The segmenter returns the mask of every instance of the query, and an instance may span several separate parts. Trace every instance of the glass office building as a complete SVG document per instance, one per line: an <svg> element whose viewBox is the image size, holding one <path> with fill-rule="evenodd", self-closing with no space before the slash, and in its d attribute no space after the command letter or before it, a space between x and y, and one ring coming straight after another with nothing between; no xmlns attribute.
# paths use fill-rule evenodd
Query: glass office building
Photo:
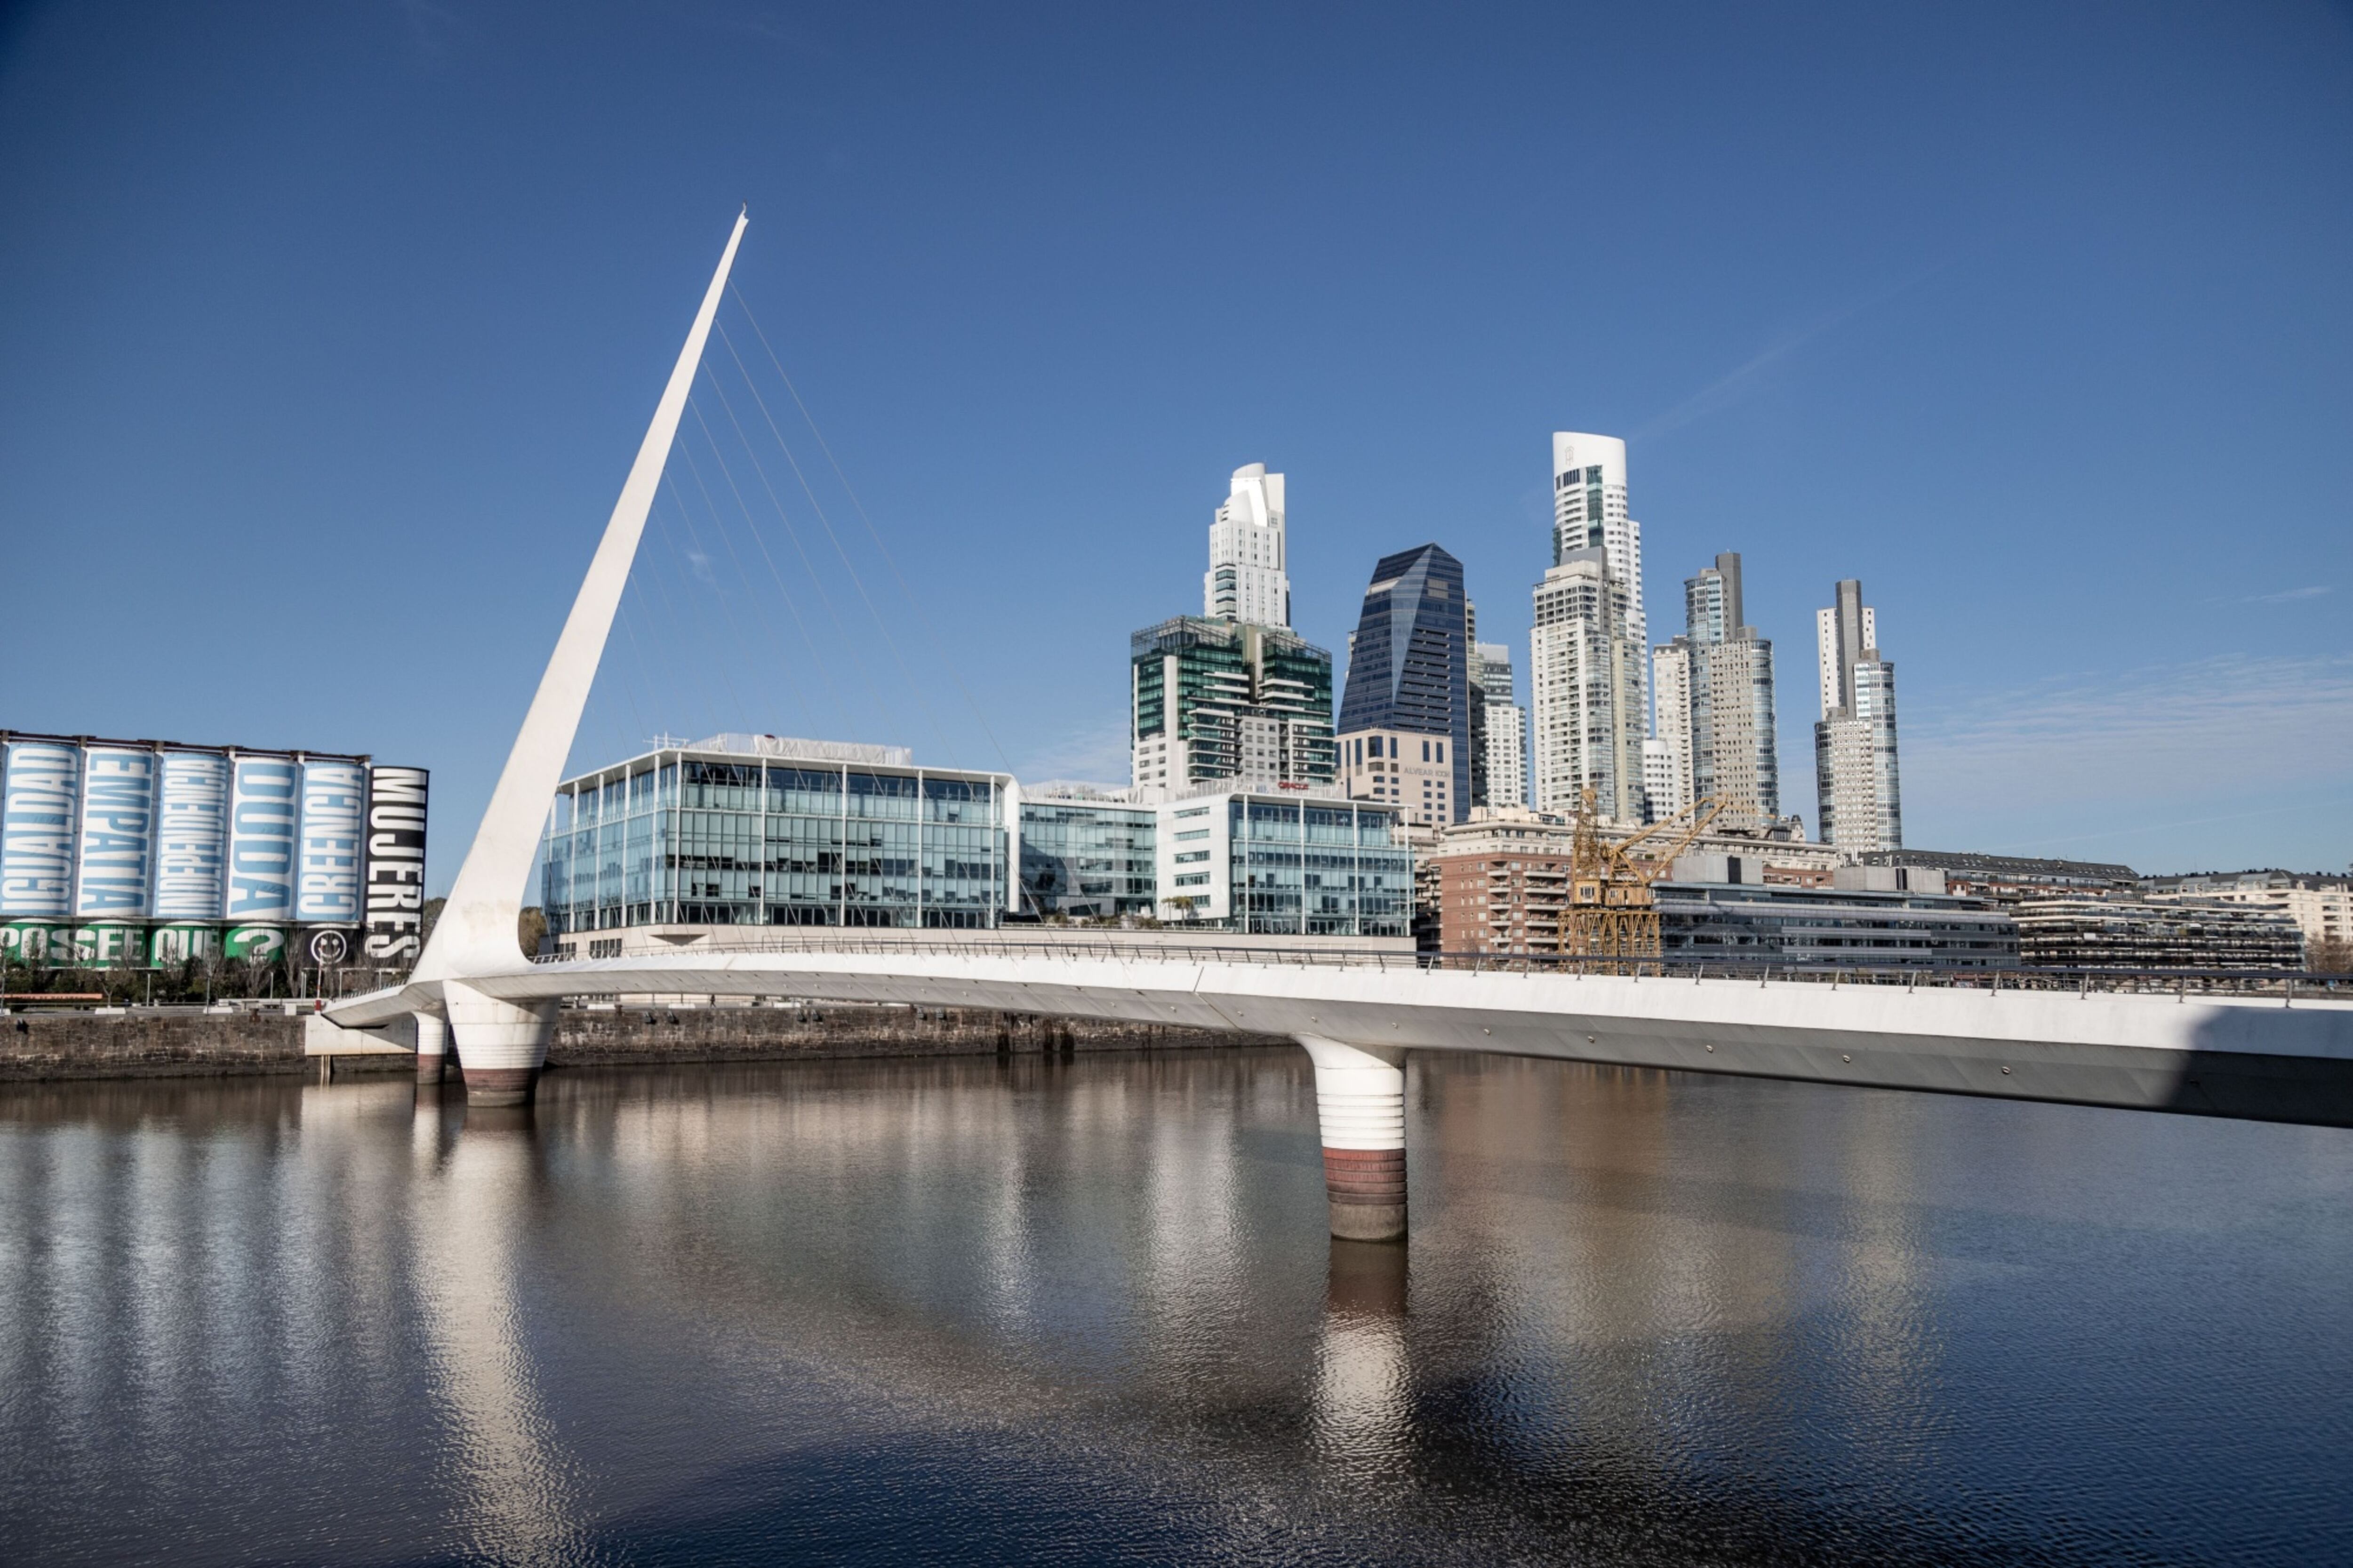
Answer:
<svg viewBox="0 0 2353 1568"><path fill-rule="evenodd" d="M1022 799L1019 809L1019 861L1022 911L1043 918L1095 919L1155 915L1155 811L1104 799L1050 796Z"/></svg>
<svg viewBox="0 0 2353 1568"><path fill-rule="evenodd" d="M1172 923L1261 934L1391 936L1409 935L1412 889L1411 855L1398 829L1398 812L1389 805L1288 793L1226 792L1169 801L1158 808L1159 906L1163 920Z"/></svg>
<svg viewBox="0 0 2353 1568"><path fill-rule="evenodd" d="M1461 563L1434 543L1384 557L1376 564L1351 645L1347 680L1337 722L1337 768L1350 779L1349 795L1367 793L1358 781L1368 753L1398 758L1399 740L1430 762L1430 740L1443 762L1433 783L1442 783L1425 811L1407 803L1419 817L1441 825L1466 820L1472 804L1469 619ZM1355 743L1377 732L1384 742L1378 752Z"/></svg>
<svg viewBox="0 0 2353 1568"><path fill-rule="evenodd" d="M2020 963L2020 922L2010 912L1979 900L1947 894L1855 888L1810 889L1772 884L1662 882L1654 887L1663 955L1669 962L1773 965L1928 968L1937 970L2015 968Z"/></svg>
<svg viewBox="0 0 2353 1568"><path fill-rule="evenodd" d="M1282 628L1180 616L1131 636L1132 780L1140 790L1174 794L1229 780L1236 787L1324 784L1334 778L1332 655Z"/></svg>
<svg viewBox="0 0 2353 1568"><path fill-rule="evenodd" d="M994 928L1010 907L1018 795L1010 774L913 767L905 750L726 734L688 746L660 749L559 784L543 847L542 900L552 935L669 924L933 928Z"/></svg>

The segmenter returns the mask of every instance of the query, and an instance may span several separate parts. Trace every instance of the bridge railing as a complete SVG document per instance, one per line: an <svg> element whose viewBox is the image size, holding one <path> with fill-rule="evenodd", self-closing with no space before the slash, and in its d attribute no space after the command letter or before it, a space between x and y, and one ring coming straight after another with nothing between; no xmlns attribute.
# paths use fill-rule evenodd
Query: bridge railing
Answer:
<svg viewBox="0 0 2353 1568"><path fill-rule="evenodd" d="M704 937L677 951L680 958L723 954L815 953L889 956L917 952L976 957L1365 968L1482 973L1614 976L1659 981L1741 980L1777 984L2092 994L2277 996L2289 1003L2301 999L2353 1000L2353 975L2252 969L1938 968L1924 964L1827 964L1677 957L1634 960L1555 953L1440 952L1371 950L1337 945L1296 945L1059 936L1027 940L945 933L939 939L764 934ZM561 954L538 954L534 963L567 962ZM642 952L625 955L637 960L671 956Z"/></svg>

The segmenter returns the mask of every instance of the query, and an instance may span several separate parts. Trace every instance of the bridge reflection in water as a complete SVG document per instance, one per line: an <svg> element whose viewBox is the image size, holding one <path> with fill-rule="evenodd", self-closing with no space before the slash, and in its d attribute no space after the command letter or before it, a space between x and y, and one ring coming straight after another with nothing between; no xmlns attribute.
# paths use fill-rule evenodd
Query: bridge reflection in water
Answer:
<svg viewBox="0 0 2353 1568"><path fill-rule="evenodd" d="M0 1099L3 1289L0 1516L26 1561L480 1556L526 1562L801 1552L879 1563L953 1542L959 1554L1471 1560L1581 1552L1591 1561L2345 1560L2353 1521L2339 1479L2353 1248L2334 1219L2353 1185L2353 1150L2340 1131L1470 1058L1412 1064L1415 1239L1316 1247L1326 1199L1303 1053L1275 1051L1055 1061L1035 1058L576 1072L548 1079L535 1109L493 1116L395 1084L74 1086Z"/></svg>

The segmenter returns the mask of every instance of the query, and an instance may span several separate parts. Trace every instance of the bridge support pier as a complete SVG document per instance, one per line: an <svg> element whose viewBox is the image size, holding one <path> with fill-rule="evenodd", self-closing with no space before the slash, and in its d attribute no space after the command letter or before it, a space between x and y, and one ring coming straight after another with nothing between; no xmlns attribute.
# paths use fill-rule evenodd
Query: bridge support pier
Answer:
<svg viewBox="0 0 2353 1568"><path fill-rule="evenodd" d="M1332 1236L1351 1241L1399 1240L1406 1235L1407 1196L1405 1155L1403 1053L1398 1050L1354 1047L1324 1037L1302 1035L1296 1037L1314 1060Z"/></svg>
<svg viewBox="0 0 2353 1568"><path fill-rule="evenodd" d="M554 1001L518 1004L502 1001L455 981L444 983L444 1001L458 1048L469 1106L515 1106L530 1103L554 1031L559 1005Z"/></svg>
<svg viewBox="0 0 2353 1568"><path fill-rule="evenodd" d="M416 1079L418 1085L438 1085L443 1080L447 1054L447 1026L440 1016L420 1012L413 1015L416 1030Z"/></svg>

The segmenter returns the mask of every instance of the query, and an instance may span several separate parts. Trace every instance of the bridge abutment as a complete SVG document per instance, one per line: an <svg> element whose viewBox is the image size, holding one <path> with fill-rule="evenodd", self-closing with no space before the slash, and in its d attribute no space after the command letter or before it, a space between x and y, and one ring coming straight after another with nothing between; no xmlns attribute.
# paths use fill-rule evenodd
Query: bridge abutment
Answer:
<svg viewBox="0 0 2353 1568"><path fill-rule="evenodd" d="M439 1016L422 1012L413 1015L416 1030L416 1081L421 1085L437 1085L443 1080L447 1054L447 1026Z"/></svg>
<svg viewBox="0 0 2353 1568"><path fill-rule="evenodd" d="M457 1045L469 1105L489 1107L522 1105L530 1102L555 1027L558 1005L554 1000L518 1005L490 996L457 981L444 984L444 1001Z"/></svg>
<svg viewBox="0 0 2353 1568"><path fill-rule="evenodd" d="M1403 1052L1357 1047L1320 1037L1296 1037L1314 1062L1332 1236L1350 1240L1382 1241L1399 1239L1406 1234L1407 1192L1405 1155Z"/></svg>

